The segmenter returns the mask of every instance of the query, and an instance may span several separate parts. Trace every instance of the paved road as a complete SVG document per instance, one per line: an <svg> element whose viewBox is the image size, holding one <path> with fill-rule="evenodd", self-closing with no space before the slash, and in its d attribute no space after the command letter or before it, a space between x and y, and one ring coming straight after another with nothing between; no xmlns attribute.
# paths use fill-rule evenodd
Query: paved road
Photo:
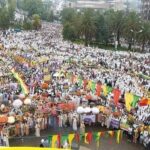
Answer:
<svg viewBox="0 0 150 150"><path fill-rule="evenodd" d="M119 144L116 143L116 139L114 136L113 138L105 136L100 139L100 147L98 148L97 149L96 144L95 142L91 142L93 143L89 145L88 144L80 143L80 147L75 149L82 150L144 150L144 147L138 144L130 143L124 135L122 141L121 139L121 143ZM42 138L46 138L49 135L60 133L62 134L67 133L71 133L71 129L70 128L64 129L59 130L61 129L55 128L57 129L52 129L47 131L43 131L40 138L37 138L33 135L28 137L20 138L16 138L10 139L10 146L31 146L38 147L40 142ZM86 127L86 131L103 131L107 129L100 127ZM74 147L77 147L77 144L73 143Z"/></svg>

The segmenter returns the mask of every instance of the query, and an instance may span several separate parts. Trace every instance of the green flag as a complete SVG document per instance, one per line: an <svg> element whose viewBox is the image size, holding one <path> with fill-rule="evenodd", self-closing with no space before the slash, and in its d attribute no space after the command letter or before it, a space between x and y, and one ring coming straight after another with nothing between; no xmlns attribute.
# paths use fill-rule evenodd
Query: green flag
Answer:
<svg viewBox="0 0 150 150"><path fill-rule="evenodd" d="M84 134L79 134L79 141L82 142L83 142L84 138Z"/></svg>
<svg viewBox="0 0 150 150"><path fill-rule="evenodd" d="M68 140L68 135L62 135L61 138L61 143L64 144L64 142Z"/></svg>
<svg viewBox="0 0 150 150"><path fill-rule="evenodd" d="M133 100L131 104L132 107L135 107L137 103L138 102L140 97L136 95L134 95L133 98Z"/></svg>
<svg viewBox="0 0 150 150"><path fill-rule="evenodd" d="M94 93L95 92L96 84L93 80L91 87L92 93Z"/></svg>
<svg viewBox="0 0 150 150"><path fill-rule="evenodd" d="M52 140L52 136L48 136L48 141L49 145L51 145ZM50 146L50 147L51 147L52 146Z"/></svg>
<svg viewBox="0 0 150 150"><path fill-rule="evenodd" d="M82 81L81 77L78 77L78 84L80 88L82 85Z"/></svg>
<svg viewBox="0 0 150 150"><path fill-rule="evenodd" d="M93 138L96 142L100 139L99 138L98 132L94 132L93 134Z"/></svg>
<svg viewBox="0 0 150 150"><path fill-rule="evenodd" d="M111 93L113 89L112 87L108 86L107 87L107 92L108 90L107 94Z"/></svg>

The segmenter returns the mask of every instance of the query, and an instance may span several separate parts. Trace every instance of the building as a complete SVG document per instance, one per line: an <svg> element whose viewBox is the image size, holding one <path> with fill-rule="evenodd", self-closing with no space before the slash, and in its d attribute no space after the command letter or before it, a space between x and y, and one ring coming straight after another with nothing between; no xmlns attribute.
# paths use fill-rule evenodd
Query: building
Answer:
<svg viewBox="0 0 150 150"><path fill-rule="evenodd" d="M14 15L14 20L18 22L22 22L26 19L24 18L27 18L28 12L22 10L16 9Z"/></svg>
<svg viewBox="0 0 150 150"><path fill-rule="evenodd" d="M142 17L146 20L150 20L150 0L141 0L141 11Z"/></svg>
<svg viewBox="0 0 150 150"><path fill-rule="evenodd" d="M110 9L119 10L123 10L125 9L125 5L123 1L124 0L73 0L75 1L66 0L65 5L65 7L69 7L79 9L87 8L100 9L105 10Z"/></svg>

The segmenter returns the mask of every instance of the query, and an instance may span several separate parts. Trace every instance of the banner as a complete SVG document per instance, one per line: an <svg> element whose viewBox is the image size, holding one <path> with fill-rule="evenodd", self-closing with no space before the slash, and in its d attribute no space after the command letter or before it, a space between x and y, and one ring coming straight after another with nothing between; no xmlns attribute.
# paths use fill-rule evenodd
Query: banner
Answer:
<svg viewBox="0 0 150 150"><path fill-rule="evenodd" d="M133 94L129 93L125 93L125 103L127 111L130 111L131 109L131 104L133 100Z"/></svg>
<svg viewBox="0 0 150 150"><path fill-rule="evenodd" d="M86 87L92 91L93 94L95 91L95 95L100 96L101 94L101 90L103 94L105 96L106 96L110 93L112 92L114 95L114 102L117 106L121 93L120 89L112 89L114 88L106 85L107 84L102 85L99 83L95 83L95 82L91 80L83 79L79 78L78 76L73 74L71 78L72 83L74 83L74 84L78 82L80 87L82 84L85 91L86 89ZM126 107L129 112L133 106L133 108L134 108L138 102L140 98L140 97L134 94L126 92L124 97L126 101L125 104L126 102ZM140 105L141 106L150 105L150 100L149 100L145 103ZM146 99L148 98L144 98L142 99Z"/></svg>
<svg viewBox="0 0 150 150"><path fill-rule="evenodd" d="M14 71L16 70L12 69L11 71L13 75L19 83L21 87L23 94L27 95L29 92L28 88L25 83L17 72Z"/></svg>
<svg viewBox="0 0 150 150"><path fill-rule="evenodd" d="M56 147L60 147L60 145L63 145L66 141L69 145L71 149L72 143L73 139L74 140L78 143L80 142L84 142L86 144L90 144L94 141L96 142L98 147L99 147L100 138L105 135L108 137L113 138L116 134L116 143L120 144L119 143L121 142L123 131L121 130L116 130L114 131L95 132L88 132L84 134L80 134L76 133L61 135L53 135L48 137L49 141L49 143L50 147L54 148ZM60 144L58 141L60 140ZM59 136L59 140L58 139Z"/></svg>

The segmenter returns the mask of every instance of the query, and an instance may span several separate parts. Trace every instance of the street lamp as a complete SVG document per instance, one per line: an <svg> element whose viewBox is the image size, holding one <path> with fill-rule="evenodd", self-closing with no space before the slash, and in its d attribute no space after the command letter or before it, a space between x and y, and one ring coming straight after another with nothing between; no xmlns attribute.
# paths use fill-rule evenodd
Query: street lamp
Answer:
<svg viewBox="0 0 150 150"><path fill-rule="evenodd" d="M135 39L137 34L140 33L144 32L143 31L143 26L142 29L138 31L137 32L132 29L130 30L133 34L133 38ZM134 53L134 49L133 47L133 51ZM134 43L133 42L133 44L134 44Z"/></svg>
<svg viewBox="0 0 150 150"><path fill-rule="evenodd" d="M118 44L117 38L115 34L116 33L112 33L112 34L114 38L114 40L115 50L117 50Z"/></svg>

